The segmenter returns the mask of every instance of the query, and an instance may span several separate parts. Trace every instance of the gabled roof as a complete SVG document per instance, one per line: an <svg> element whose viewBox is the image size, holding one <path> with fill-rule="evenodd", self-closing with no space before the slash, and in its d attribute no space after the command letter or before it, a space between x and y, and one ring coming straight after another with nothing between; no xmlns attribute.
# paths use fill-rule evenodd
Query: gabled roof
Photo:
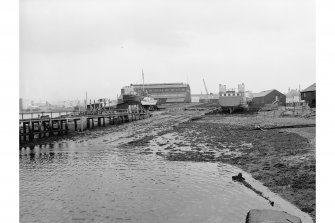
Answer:
<svg viewBox="0 0 335 223"><path fill-rule="evenodd" d="M313 84L304 90L300 92L305 92L316 91L316 83Z"/></svg>
<svg viewBox="0 0 335 223"><path fill-rule="evenodd" d="M254 93L253 96L254 98L259 97L263 97L267 95L276 89L272 89L272 90L263 91L258 93Z"/></svg>
<svg viewBox="0 0 335 223"><path fill-rule="evenodd" d="M142 88L144 85L144 88L148 89L151 88L175 88L186 87L190 86L188 84L180 83L157 83L155 84L143 84L145 85L139 84L132 84L130 85L134 87L135 88Z"/></svg>

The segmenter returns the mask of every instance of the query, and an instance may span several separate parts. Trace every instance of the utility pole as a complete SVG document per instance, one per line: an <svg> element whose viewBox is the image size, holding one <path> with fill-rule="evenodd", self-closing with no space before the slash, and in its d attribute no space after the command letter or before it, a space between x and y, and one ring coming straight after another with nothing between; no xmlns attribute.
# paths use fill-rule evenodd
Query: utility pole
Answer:
<svg viewBox="0 0 335 223"><path fill-rule="evenodd" d="M87 109L87 92L86 90L86 94L85 105L85 113Z"/></svg>

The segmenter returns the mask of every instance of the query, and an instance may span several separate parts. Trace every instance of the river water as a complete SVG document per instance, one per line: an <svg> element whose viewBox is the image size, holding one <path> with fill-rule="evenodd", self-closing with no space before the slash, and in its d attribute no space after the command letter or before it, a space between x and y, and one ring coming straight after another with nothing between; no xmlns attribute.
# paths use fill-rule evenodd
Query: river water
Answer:
<svg viewBox="0 0 335 223"><path fill-rule="evenodd" d="M241 184L230 179L240 171L248 180L255 181L238 168L229 165L216 163L178 162L168 161L157 155L140 153L141 149L134 147L121 147L105 140L107 138L116 137L117 133L83 141L67 141L29 148L20 149L20 222L136 222L213 222L244 223L248 210L256 208L260 209L271 208L282 210L284 206L288 211L299 216L299 210L284 201L279 198L274 202L280 206L271 207L269 202ZM129 128L125 126L121 128Z"/></svg>

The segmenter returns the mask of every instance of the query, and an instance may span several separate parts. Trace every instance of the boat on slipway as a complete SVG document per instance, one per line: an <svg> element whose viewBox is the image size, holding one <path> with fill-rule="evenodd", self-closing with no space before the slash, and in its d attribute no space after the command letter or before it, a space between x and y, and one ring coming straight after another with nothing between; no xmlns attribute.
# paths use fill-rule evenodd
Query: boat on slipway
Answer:
<svg viewBox="0 0 335 223"><path fill-rule="evenodd" d="M128 109L129 107L133 107L139 109L153 110L157 110L158 109L157 105L158 101L147 92L144 88L144 74L142 69L142 79L143 81L142 88L136 90L133 85L123 87L121 90L121 94L118 100L117 108L124 109Z"/></svg>
<svg viewBox="0 0 335 223"><path fill-rule="evenodd" d="M157 108L157 104L158 100L155 100L152 96L148 95L146 95L141 101L142 106L148 109L149 110L157 110L158 106Z"/></svg>
<svg viewBox="0 0 335 223"><path fill-rule="evenodd" d="M248 107L246 100L245 91L245 87L243 83L238 85L238 89L226 89L226 85L221 85L220 83L219 99L219 103L221 107L224 111L228 111L229 113L233 113L234 111L241 110L246 110Z"/></svg>
<svg viewBox="0 0 335 223"><path fill-rule="evenodd" d="M134 106L141 107L141 102L143 98L143 96L139 95L134 89L132 86L126 86L121 89L121 94L118 98L116 107L119 109L128 109L130 105L131 106L134 107Z"/></svg>

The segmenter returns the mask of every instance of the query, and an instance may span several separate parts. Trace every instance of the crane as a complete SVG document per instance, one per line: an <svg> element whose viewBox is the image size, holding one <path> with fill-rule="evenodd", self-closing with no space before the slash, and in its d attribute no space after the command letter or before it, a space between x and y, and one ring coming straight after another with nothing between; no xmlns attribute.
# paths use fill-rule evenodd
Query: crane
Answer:
<svg viewBox="0 0 335 223"><path fill-rule="evenodd" d="M206 84L204 78L203 81L205 88L207 96L207 103L208 101L208 92Z"/></svg>

